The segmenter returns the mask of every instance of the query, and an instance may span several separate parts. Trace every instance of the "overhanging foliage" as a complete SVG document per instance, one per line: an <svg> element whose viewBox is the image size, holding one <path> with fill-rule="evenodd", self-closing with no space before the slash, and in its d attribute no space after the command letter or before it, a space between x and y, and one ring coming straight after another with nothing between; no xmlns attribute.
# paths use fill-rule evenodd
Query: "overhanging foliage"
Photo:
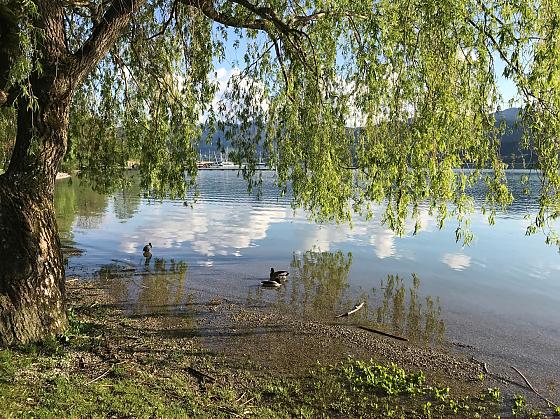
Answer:
<svg viewBox="0 0 560 419"><path fill-rule="evenodd" d="M295 206L305 207L318 220L350 221L353 211L369 215L373 204L386 205L385 220L392 229L402 234L406 217L411 215L419 221L418 205L428 203L442 224L451 211L460 222L456 238L470 241L467 214L475 205L468 188L480 180L487 184L487 199L483 209L492 218L494 211L512 202L497 141L498 133L492 115L501 99L497 87L496 61L505 63L504 77L515 82L524 105L525 147L537 156L541 185L540 212L534 216L528 233L543 229L551 243L560 244L550 225L560 214L559 133L560 79L559 5L557 1L511 1L327 0L296 1L198 0L104 1L56 1L63 27L65 54L81 63L111 29L121 31L109 51L74 90L68 160L79 166L83 174L107 189L121 178L121 169L129 158L140 159L143 186L156 195L181 195L194 185L199 141L203 126L235 124L231 139L250 186L258 185L257 144L263 137L269 161L277 171L280 189L292 185ZM4 107L0 113L0 127L14 127L14 97L33 94L26 80L43 71L43 60L51 51L39 2L3 0L0 4L0 18L3 23L1 61L10 65L0 68L0 88ZM220 107L211 105L218 87L212 72L227 56L233 44L243 56L239 71L232 79ZM8 156L11 133L0 138L0 162ZM126 24L111 26L121 17L128 16Z"/></svg>

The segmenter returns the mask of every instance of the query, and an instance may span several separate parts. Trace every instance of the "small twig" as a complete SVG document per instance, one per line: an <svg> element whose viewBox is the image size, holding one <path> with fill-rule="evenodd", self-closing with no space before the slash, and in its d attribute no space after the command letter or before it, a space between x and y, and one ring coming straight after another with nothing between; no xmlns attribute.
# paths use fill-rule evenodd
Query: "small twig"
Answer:
<svg viewBox="0 0 560 419"><path fill-rule="evenodd" d="M473 356L471 358L472 361L477 363L480 364L487 374L492 377L505 383L509 383L510 384L521 388L525 388L525 387L517 382L510 379L506 377L496 373L490 372L488 368L486 363L477 359Z"/></svg>
<svg viewBox="0 0 560 419"><path fill-rule="evenodd" d="M254 397L251 398L242 403L241 402L241 406L243 406L247 404L255 399Z"/></svg>
<svg viewBox="0 0 560 419"><path fill-rule="evenodd" d="M104 377L112 370L113 366L112 365L109 369L102 374L86 383L86 385L89 385L99 380Z"/></svg>
<svg viewBox="0 0 560 419"><path fill-rule="evenodd" d="M389 337L399 340L404 341L408 341L408 339L404 337L399 336L384 332L371 328L364 326L356 326L360 329L364 330L378 334Z"/></svg>
<svg viewBox="0 0 560 419"><path fill-rule="evenodd" d="M352 310L349 311L345 313L335 316L335 318L339 318L348 316L355 313L364 307L364 302L361 303L356 305L355 305Z"/></svg>
<svg viewBox="0 0 560 419"><path fill-rule="evenodd" d="M219 406L218 409L223 411L234 417L240 417L242 416L238 414L234 411L232 409L221 406Z"/></svg>
<svg viewBox="0 0 560 419"><path fill-rule="evenodd" d="M148 289L150 287L137 283L135 280L131 279L131 282L135 285L140 288Z"/></svg>
<svg viewBox="0 0 560 419"><path fill-rule="evenodd" d="M125 260L115 259L111 259L112 262L121 263L127 265L127 266L135 268L135 265L131 262Z"/></svg>
<svg viewBox="0 0 560 419"><path fill-rule="evenodd" d="M86 383L86 385L92 384L93 383L99 380L104 377L117 365L123 364L123 363L127 362L126 360L124 361L117 362L113 364L112 364L110 368L102 374Z"/></svg>
<svg viewBox="0 0 560 419"><path fill-rule="evenodd" d="M173 18L176 13L177 7L177 0L175 0L171 8L170 16L169 17L164 23L160 31L146 38L146 41L149 41L159 36L163 35L166 31Z"/></svg>
<svg viewBox="0 0 560 419"><path fill-rule="evenodd" d="M519 374L523 379L527 385L532 391L549 405L554 407L557 405L548 399L539 393L532 385L526 377L522 374L520 370L518 370L515 366L511 366L511 368Z"/></svg>

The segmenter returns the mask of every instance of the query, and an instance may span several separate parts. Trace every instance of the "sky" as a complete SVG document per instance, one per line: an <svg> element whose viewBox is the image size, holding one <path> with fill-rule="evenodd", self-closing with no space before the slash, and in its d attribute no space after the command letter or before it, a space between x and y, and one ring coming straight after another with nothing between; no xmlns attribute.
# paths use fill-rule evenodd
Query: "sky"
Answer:
<svg viewBox="0 0 560 419"><path fill-rule="evenodd" d="M234 41L239 39L232 29L228 29L228 41L224 44L225 52L225 60L219 61L214 58L214 63L215 75L210 76L219 82L219 90L214 101L216 104L222 96L228 81L233 74L236 74L245 67L244 56L247 44L246 40L240 39L238 48L234 48ZM514 83L503 76L503 72L505 64L496 52L494 55L495 69L497 77L499 91L502 96L502 101L496 105L502 110L512 107L517 107L521 106L521 102L517 96L517 89ZM263 43L265 39L263 35Z"/></svg>

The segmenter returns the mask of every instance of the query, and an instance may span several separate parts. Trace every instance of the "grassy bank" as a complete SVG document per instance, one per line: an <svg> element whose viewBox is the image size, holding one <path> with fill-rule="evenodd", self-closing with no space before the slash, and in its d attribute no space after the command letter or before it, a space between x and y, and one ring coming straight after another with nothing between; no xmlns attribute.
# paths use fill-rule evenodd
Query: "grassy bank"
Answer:
<svg viewBox="0 0 560 419"><path fill-rule="evenodd" d="M110 300L103 300L103 289L91 286L73 286L70 290L71 299L70 328L65 335L36 345L0 350L0 410L2 417L136 417L140 418L159 417L402 417L544 417L554 411L541 412L528 406L522 396L504 396L498 388L488 386L486 379L481 373L476 382L455 382L417 370L408 372L394 364L344 356L329 363L322 359L320 364L314 361L298 373L283 373L265 366L250 355L239 357L207 348L196 329L198 325L184 316L140 315L129 313Z"/></svg>

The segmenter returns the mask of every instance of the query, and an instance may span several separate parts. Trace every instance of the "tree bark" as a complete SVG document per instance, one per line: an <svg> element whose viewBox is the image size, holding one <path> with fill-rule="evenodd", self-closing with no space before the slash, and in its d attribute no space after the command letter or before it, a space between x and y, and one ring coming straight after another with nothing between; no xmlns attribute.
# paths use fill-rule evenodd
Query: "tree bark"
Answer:
<svg viewBox="0 0 560 419"><path fill-rule="evenodd" d="M64 297L64 269L62 256L60 249L52 196L30 193L17 187L5 174L0 179L0 345L4 346L19 343L24 343L41 340L48 336L61 333L67 325Z"/></svg>
<svg viewBox="0 0 560 419"><path fill-rule="evenodd" d="M116 0L110 3L101 22L93 28L91 36L77 52L72 54L67 50L65 42L63 1L35 0L38 10L35 25L41 29L40 56L42 71L33 72L22 90L17 94L17 129L16 140L7 171L0 178L0 346L36 341L63 331L67 324L64 296L64 269L53 206L54 184L58 167L66 151L70 105L74 91L114 44L127 25L133 14L146 0ZM0 48L0 62L8 64L0 66L0 82L5 81L6 71L12 63L13 51L5 48L5 41ZM0 33L0 40L7 40L7 36L17 32L17 25L5 26ZM7 100L6 92L0 94L0 105Z"/></svg>
<svg viewBox="0 0 560 419"><path fill-rule="evenodd" d="M45 76L31 80L33 99L22 96L17 103L17 130L15 146L6 173L0 176L0 345L22 344L43 339L48 336L63 332L67 324L64 296L64 269L53 205L54 185L58 166L66 150L68 124L72 90L69 79L54 71L49 71Z"/></svg>

